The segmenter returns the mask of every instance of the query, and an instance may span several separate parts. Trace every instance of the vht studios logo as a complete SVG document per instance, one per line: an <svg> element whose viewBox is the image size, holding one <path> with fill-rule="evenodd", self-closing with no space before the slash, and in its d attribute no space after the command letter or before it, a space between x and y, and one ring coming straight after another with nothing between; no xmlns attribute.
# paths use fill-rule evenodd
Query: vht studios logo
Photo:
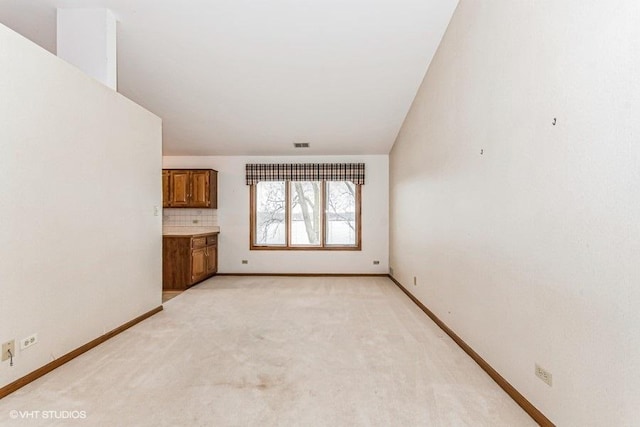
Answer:
<svg viewBox="0 0 640 427"><path fill-rule="evenodd" d="M86 411L79 411L75 410L71 411L65 410L33 410L25 411L13 410L9 412L10 419L85 419L87 416Z"/></svg>

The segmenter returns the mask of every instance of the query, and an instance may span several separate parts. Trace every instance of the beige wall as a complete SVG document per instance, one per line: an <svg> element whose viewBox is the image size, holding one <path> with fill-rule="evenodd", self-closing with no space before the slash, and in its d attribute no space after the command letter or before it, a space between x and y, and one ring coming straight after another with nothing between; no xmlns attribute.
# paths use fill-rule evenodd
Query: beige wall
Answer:
<svg viewBox="0 0 640 427"><path fill-rule="evenodd" d="M218 171L218 199L217 222L221 229L219 240L219 272L224 273L357 273L386 274L388 270L388 155L369 155L367 156L280 156L276 157L260 156L165 156L163 162L165 168L210 168ZM360 162L365 163L365 183L362 187L362 251L249 251L249 189L245 181L245 164L250 163L303 163L306 162ZM381 264L373 265L373 260L379 260ZM242 259L249 261L246 265L241 264Z"/></svg>
<svg viewBox="0 0 640 427"><path fill-rule="evenodd" d="M602 1L461 0L390 155L390 264L396 277L550 419L562 426L636 425L640 400L640 140L640 3L634 0ZM536 361L554 374L551 389L533 375Z"/></svg>
<svg viewBox="0 0 640 427"><path fill-rule="evenodd" d="M155 116L0 24L0 342L23 338L37 332L40 342L24 351L18 349L12 368L7 361L0 363L0 387L7 384L161 304L161 215L154 216L153 206L161 206L161 120Z"/></svg>

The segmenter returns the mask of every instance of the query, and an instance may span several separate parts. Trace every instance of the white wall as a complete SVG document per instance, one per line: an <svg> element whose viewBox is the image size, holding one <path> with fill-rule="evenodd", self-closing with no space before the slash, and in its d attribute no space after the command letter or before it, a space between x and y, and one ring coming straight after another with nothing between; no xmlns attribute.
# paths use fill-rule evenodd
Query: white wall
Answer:
<svg viewBox="0 0 640 427"><path fill-rule="evenodd" d="M419 91L390 156L390 264L395 276L551 420L561 426L637 425L640 400L640 100L640 3L634 0L608 2L575 0L555 1L461 0L441 45ZM549 387L534 376L535 361L553 373L553 387Z"/></svg>
<svg viewBox="0 0 640 427"><path fill-rule="evenodd" d="M217 217L221 232L219 238L219 272L226 273L388 273L388 155L371 155L369 156L250 157L238 156L164 157L164 168L209 168L218 170L218 207ZM306 162L324 163L329 162L365 162L365 184L362 188L362 251L249 251L249 188L245 183L245 164L250 163L303 163ZM250 261L247 265L240 264L243 259ZM373 260L380 260L380 265L373 265Z"/></svg>
<svg viewBox="0 0 640 427"><path fill-rule="evenodd" d="M161 216L153 216L153 205L161 206L161 120L155 116L0 24L0 208L0 343L38 333L39 343L23 351L18 350L13 368L6 362L0 363L0 387L7 384L161 304Z"/></svg>
<svg viewBox="0 0 640 427"><path fill-rule="evenodd" d="M72 64L112 89L117 90L117 22L111 11L107 9L72 8L70 9L57 9L57 30L56 34L57 56Z"/></svg>

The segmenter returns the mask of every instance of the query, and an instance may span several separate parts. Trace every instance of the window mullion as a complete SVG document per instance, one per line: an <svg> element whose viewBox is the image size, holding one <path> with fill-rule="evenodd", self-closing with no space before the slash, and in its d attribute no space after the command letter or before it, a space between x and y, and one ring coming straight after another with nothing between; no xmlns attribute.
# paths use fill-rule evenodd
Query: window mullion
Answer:
<svg viewBox="0 0 640 427"><path fill-rule="evenodd" d="M286 181L285 190L285 221L286 225L285 230L286 237L285 239L287 248L291 248L291 202L290 198L291 194L290 193L291 181Z"/></svg>
<svg viewBox="0 0 640 427"><path fill-rule="evenodd" d="M257 229L256 225L257 205L256 201L257 195L256 186L255 184L250 186L250 225L251 229L250 236L250 247L253 247L256 243Z"/></svg>
<svg viewBox="0 0 640 427"><path fill-rule="evenodd" d="M356 224L356 235L355 241L356 247L361 248L362 217L361 206L361 185L355 185L355 194Z"/></svg>
<svg viewBox="0 0 640 427"><path fill-rule="evenodd" d="M326 245L326 187L326 181L321 181L321 195L320 199L321 219L320 223L322 228L321 239L321 246L323 249Z"/></svg>

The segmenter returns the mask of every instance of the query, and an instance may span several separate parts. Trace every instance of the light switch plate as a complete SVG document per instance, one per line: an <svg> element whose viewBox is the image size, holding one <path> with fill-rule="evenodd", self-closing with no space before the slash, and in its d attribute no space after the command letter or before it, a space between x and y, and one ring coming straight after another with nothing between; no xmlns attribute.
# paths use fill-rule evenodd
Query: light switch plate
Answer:
<svg viewBox="0 0 640 427"><path fill-rule="evenodd" d="M2 352L1 361L5 361L9 359L10 358L8 349L9 350L10 350L14 358L15 356L15 340L11 340L2 344Z"/></svg>

